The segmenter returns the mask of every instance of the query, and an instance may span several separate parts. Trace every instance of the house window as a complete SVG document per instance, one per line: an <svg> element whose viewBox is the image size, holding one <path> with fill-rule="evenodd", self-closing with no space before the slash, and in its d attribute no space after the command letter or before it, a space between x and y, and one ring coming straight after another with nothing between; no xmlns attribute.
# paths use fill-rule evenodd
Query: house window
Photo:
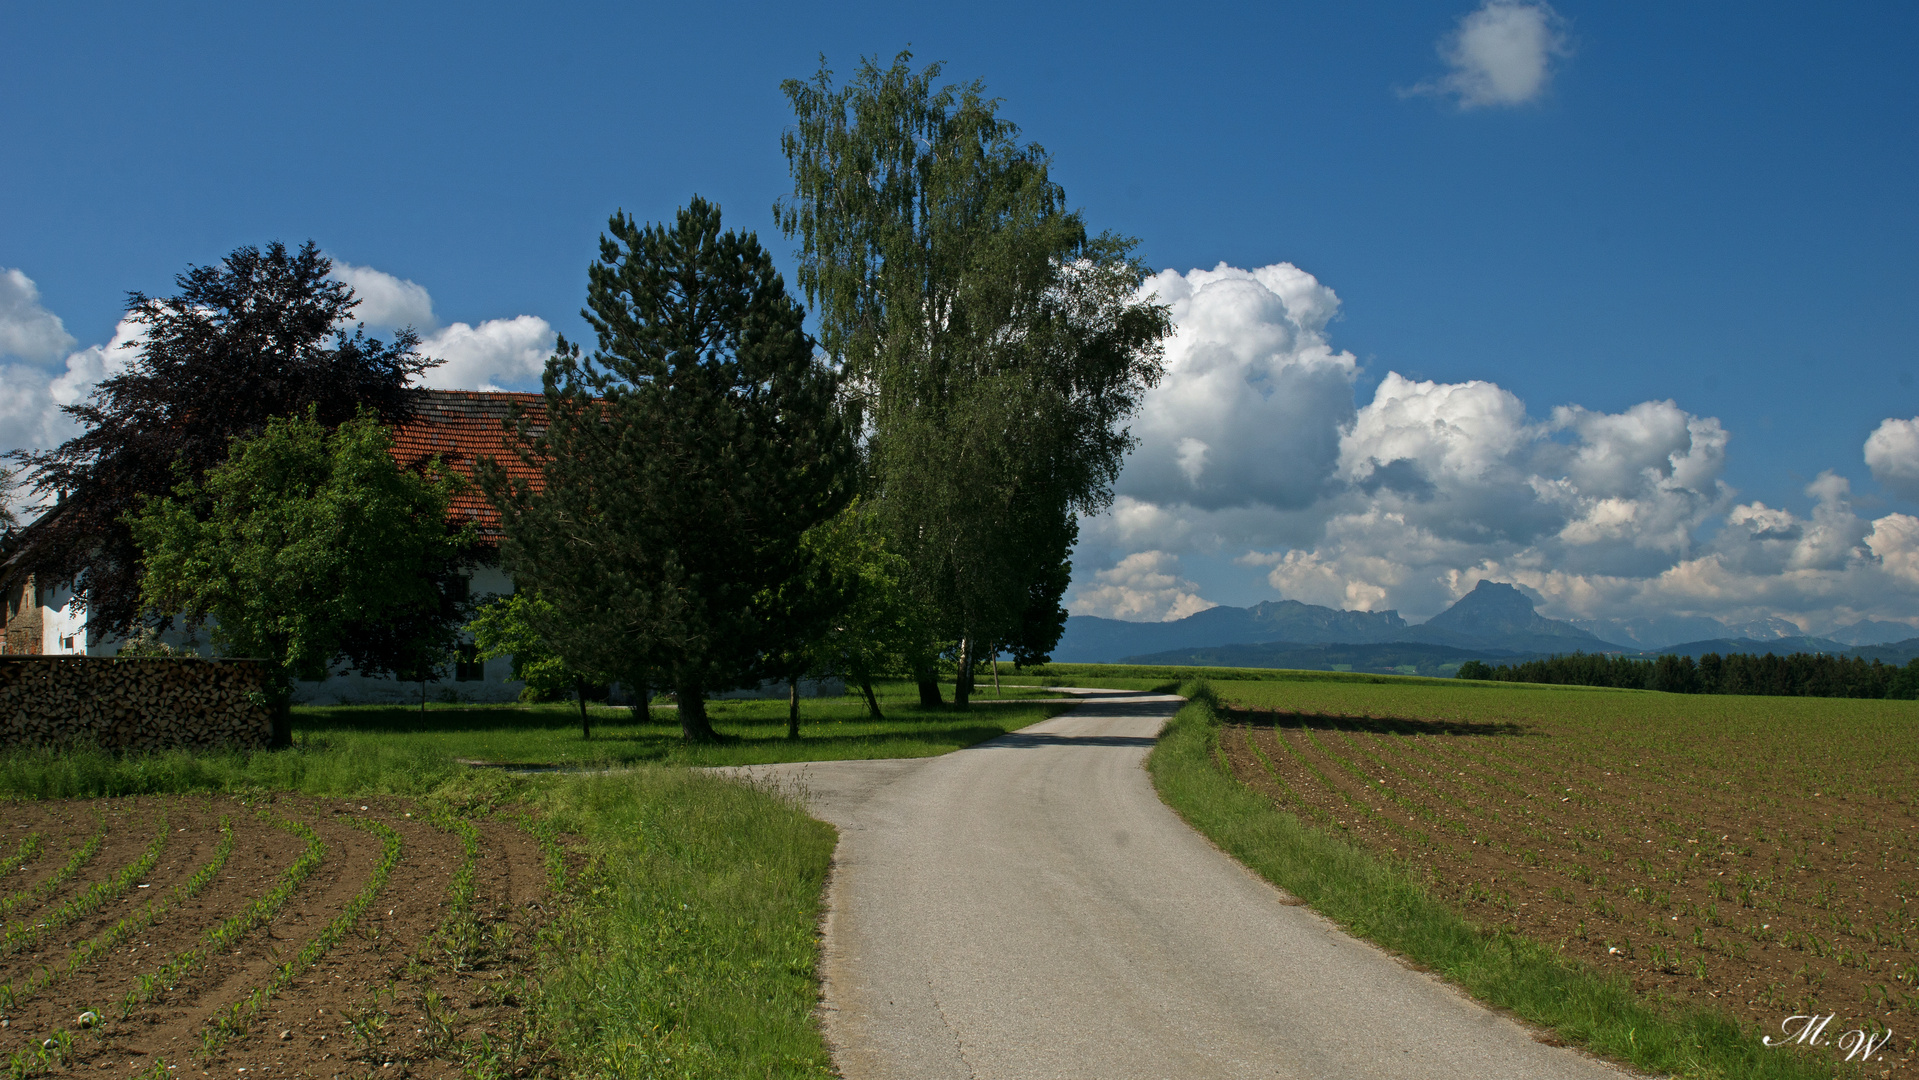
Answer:
<svg viewBox="0 0 1919 1080"><path fill-rule="evenodd" d="M447 582L446 591L447 598L455 602L466 602L470 597L470 578L464 575L451 577Z"/></svg>
<svg viewBox="0 0 1919 1080"><path fill-rule="evenodd" d="M469 644L458 647L455 665L455 681L484 681L484 663L478 659L476 646Z"/></svg>

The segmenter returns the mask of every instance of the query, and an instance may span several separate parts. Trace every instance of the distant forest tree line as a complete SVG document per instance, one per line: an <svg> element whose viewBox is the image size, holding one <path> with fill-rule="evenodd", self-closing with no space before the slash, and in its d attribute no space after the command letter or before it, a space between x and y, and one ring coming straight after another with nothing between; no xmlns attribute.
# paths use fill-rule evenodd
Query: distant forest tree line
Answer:
<svg viewBox="0 0 1919 1080"><path fill-rule="evenodd" d="M1670 654L1648 659L1578 652L1512 664L1492 665L1476 660L1462 664L1455 677L1465 679L1654 690L1674 693L1905 699L1919 698L1919 658L1902 667L1857 657L1796 653L1787 656L1707 653L1698 659Z"/></svg>

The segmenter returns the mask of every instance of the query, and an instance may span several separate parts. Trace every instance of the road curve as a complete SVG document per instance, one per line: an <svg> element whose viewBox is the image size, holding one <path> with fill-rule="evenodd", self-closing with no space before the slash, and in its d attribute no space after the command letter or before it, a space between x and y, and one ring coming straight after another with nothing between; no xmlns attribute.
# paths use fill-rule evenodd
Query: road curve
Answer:
<svg viewBox="0 0 1919 1080"><path fill-rule="evenodd" d="M1564 1049L1535 1042L1525 1028L1334 928L1215 849L1160 802L1140 764L1178 698L1111 694L1025 730L938 758L802 763L737 770L798 788L814 813L841 829L828 896L823 957L823 1024L837 1064L847 1080L1079 1077L1107 1080L1195 1080L1214 1077L1618 1079L1626 1073Z"/></svg>

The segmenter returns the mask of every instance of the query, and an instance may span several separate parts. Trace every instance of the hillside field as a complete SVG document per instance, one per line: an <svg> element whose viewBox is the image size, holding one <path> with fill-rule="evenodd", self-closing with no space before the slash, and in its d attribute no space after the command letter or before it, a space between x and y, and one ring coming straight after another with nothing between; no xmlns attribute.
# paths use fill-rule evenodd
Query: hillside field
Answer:
<svg viewBox="0 0 1919 1080"><path fill-rule="evenodd" d="M1776 1033L1789 1014L1836 1013L1830 1032L1860 1029L1895 1033L1874 1067L1912 1075L1919 1009L1919 702L1698 696L1561 687L1453 685L1424 680L1333 681L1316 672L1292 681L1262 673L1263 681L1215 681L1213 687L1225 708L1219 748L1233 775L1301 818L1412 870L1478 925L1519 933L1624 979L1644 995L1721 1008L1758 1031Z"/></svg>

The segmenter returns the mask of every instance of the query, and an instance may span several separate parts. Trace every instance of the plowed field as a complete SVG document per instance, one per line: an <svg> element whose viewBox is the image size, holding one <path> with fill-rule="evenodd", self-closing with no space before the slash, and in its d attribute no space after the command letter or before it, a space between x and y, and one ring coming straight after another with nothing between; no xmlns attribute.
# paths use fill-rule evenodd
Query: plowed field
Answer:
<svg viewBox="0 0 1919 1080"><path fill-rule="evenodd" d="M1482 925L1519 932L1627 979L1644 993L1713 1004L1774 1035L1787 1015L1833 1013L1826 1042L1848 1030L1893 1031L1893 1039L1874 1060L1872 1075L1913 1075L1919 1015L1919 818L1914 815L1919 776L1912 736L1888 745L1888 731L1753 720L1702 725L1632 717L1518 720L1385 718L1242 708L1228 712L1221 746L1234 774L1301 816L1425 872L1434 888Z"/></svg>
<svg viewBox="0 0 1919 1080"><path fill-rule="evenodd" d="M550 1065L529 1028L527 979L551 901L543 843L517 824L498 817L433 816L407 800L187 797L0 803L0 1056L16 1075L432 1076L541 1074Z"/></svg>

